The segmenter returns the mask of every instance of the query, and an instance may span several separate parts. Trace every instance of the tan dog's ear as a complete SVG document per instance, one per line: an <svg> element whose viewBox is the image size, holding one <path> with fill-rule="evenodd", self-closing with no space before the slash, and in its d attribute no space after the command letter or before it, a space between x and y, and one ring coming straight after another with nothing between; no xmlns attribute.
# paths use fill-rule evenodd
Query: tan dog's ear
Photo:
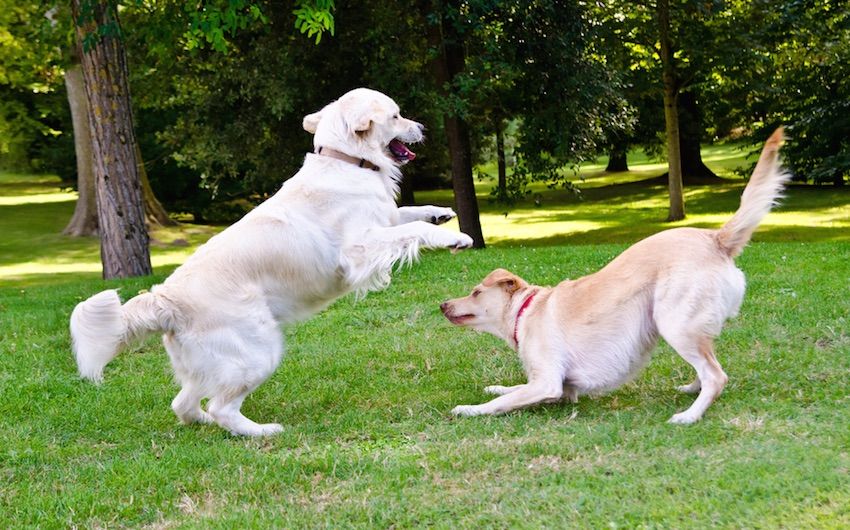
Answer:
<svg viewBox="0 0 850 530"><path fill-rule="evenodd" d="M521 288L526 287L527 283L523 279L512 273L504 269L497 269L492 272L482 281L482 285L487 286L498 286L503 289L509 294L512 294Z"/></svg>
<svg viewBox="0 0 850 530"><path fill-rule="evenodd" d="M306 131L312 134L315 134L318 125L321 119L322 111L321 111L308 115L304 117L302 125L305 130Z"/></svg>

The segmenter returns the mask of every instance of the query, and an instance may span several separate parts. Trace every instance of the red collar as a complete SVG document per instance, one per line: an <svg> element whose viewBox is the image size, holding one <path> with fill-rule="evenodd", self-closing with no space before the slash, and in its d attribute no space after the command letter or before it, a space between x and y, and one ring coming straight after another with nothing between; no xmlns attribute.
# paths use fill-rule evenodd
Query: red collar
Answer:
<svg viewBox="0 0 850 530"><path fill-rule="evenodd" d="M522 304L518 312L516 317L514 329L513 336L514 341L517 346L519 345L518 340L518 327L521 316L528 307L533 299L539 291L536 291L526 298Z"/></svg>

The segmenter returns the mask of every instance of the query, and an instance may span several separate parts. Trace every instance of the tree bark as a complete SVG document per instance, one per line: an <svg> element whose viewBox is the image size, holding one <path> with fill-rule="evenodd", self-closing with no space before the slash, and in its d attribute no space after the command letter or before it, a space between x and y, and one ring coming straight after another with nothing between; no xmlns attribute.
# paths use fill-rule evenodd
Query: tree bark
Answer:
<svg viewBox="0 0 850 530"><path fill-rule="evenodd" d="M177 223L171 219L165 209L156 197L152 189L149 181L139 145L137 141L135 149L136 156L138 163L138 171L140 178L142 190L147 227L156 226L175 226Z"/></svg>
<svg viewBox="0 0 850 530"><path fill-rule="evenodd" d="M507 198L506 160L505 153L504 138L501 121L499 120L496 125L496 141L497 157L498 179L498 189L499 197L503 198Z"/></svg>
<svg viewBox="0 0 850 530"><path fill-rule="evenodd" d="M629 171L627 160L627 145L623 142L616 142L610 147L608 163L605 170L607 172L625 172Z"/></svg>
<svg viewBox="0 0 850 530"><path fill-rule="evenodd" d="M712 170L705 165L701 157L702 122L696 95L692 92L685 91L678 94L679 136L681 159L682 175L684 184L697 184L720 179Z"/></svg>
<svg viewBox="0 0 850 530"><path fill-rule="evenodd" d="M481 226L477 198L475 192L472 165L471 143L467 123L459 116L453 112L444 116L444 122L452 166L452 182L460 230L473 238L473 248L485 248L485 243ZM450 1L444 4L440 2L433 6L426 2L423 15L428 17L432 9L441 14L438 24L428 24L428 42L437 52L432 64L438 88L446 99L452 97L450 85L455 76L465 69L465 59L462 36L448 15ZM458 6L451 6L454 12L458 12Z"/></svg>
<svg viewBox="0 0 850 530"><path fill-rule="evenodd" d="M96 236L98 232L98 216L96 202L95 181L93 169L93 160L92 143L88 118L88 108L82 72L79 64L75 64L66 70L64 77L68 101L71 114L76 160L78 197L73 215L62 233L66 235L78 237L83 236Z"/></svg>
<svg viewBox="0 0 850 530"><path fill-rule="evenodd" d="M665 125L668 154L668 184L670 199L669 212L667 221L675 221L685 218L681 163L677 101L678 86L669 33L670 21L669 0L657 0L657 10L660 48L659 53L662 66L664 108L665 112Z"/></svg>
<svg viewBox="0 0 850 530"><path fill-rule="evenodd" d="M400 190L399 205L404 206L415 205L415 198L413 182L413 177L408 173L403 175L400 185Z"/></svg>
<svg viewBox="0 0 850 530"><path fill-rule="evenodd" d="M146 228L139 165L136 156L136 140L133 125L125 50L121 41L116 8L106 0L71 0L76 37L83 50L81 61L89 111L101 246L101 257L104 278L139 276L152 274L149 252L149 236ZM86 19L80 24L81 4L86 1ZM89 43L83 46L88 34Z"/></svg>

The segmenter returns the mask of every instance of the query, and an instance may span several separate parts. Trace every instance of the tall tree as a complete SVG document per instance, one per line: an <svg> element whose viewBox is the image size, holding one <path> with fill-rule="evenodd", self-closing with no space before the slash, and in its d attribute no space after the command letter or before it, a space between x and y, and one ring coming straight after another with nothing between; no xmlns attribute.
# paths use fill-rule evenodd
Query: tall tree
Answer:
<svg viewBox="0 0 850 530"><path fill-rule="evenodd" d="M668 0L657 0L656 13L658 27L659 47L659 56L662 67L663 91L665 122L665 127L668 155L668 173L669 205L668 222L683 219L685 215L682 182L679 130L678 103L679 84L675 65L670 33L670 10Z"/></svg>
<svg viewBox="0 0 850 530"><path fill-rule="evenodd" d="M483 248L485 243L481 226L472 170L472 153L469 126L457 107L447 109L444 118L444 124L451 160L452 182L460 229L472 238L474 248ZM441 1L437 0L434 5L437 15L428 28L428 42L434 49L433 69L438 88L448 100L457 99L455 80L465 69L464 35L462 27L460 2L453 0Z"/></svg>
<svg viewBox="0 0 850 530"><path fill-rule="evenodd" d="M77 185L78 197L73 215L63 231L63 234L73 236L95 236L98 232L98 213L97 209L94 170L93 163L94 159L90 129L88 107L81 65L77 63L66 68L64 76L67 96L71 114L74 140L77 174Z"/></svg>
<svg viewBox="0 0 850 530"><path fill-rule="evenodd" d="M75 25L75 32L82 49L81 63L89 112L89 122L91 130L103 277L110 278L148 275L152 273L149 251L149 238L145 223L143 199L129 89L127 61L122 41L116 5L108 0L72 0L72 14Z"/></svg>

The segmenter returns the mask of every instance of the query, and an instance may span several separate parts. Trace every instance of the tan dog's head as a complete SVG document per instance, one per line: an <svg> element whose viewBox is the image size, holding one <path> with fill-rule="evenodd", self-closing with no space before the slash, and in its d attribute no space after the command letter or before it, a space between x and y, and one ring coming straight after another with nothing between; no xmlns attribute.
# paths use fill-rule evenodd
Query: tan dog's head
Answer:
<svg viewBox="0 0 850 530"><path fill-rule="evenodd" d="M468 296L449 300L440 305L442 312L449 321L456 325L468 327L503 337L509 309L512 300L515 293L529 285L522 278L504 269L496 269L485 277L472 291Z"/></svg>
<svg viewBox="0 0 850 530"><path fill-rule="evenodd" d="M303 126L306 131L314 134L314 146L333 148L353 157L364 158L383 168L389 163L395 166L401 165L415 158L416 154L407 147L406 143L414 143L423 140L423 125L400 116L398 105L389 97L379 92L364 88L359 88L348 92L339 99L329 104L319 111L304 117Z"/></svg>

